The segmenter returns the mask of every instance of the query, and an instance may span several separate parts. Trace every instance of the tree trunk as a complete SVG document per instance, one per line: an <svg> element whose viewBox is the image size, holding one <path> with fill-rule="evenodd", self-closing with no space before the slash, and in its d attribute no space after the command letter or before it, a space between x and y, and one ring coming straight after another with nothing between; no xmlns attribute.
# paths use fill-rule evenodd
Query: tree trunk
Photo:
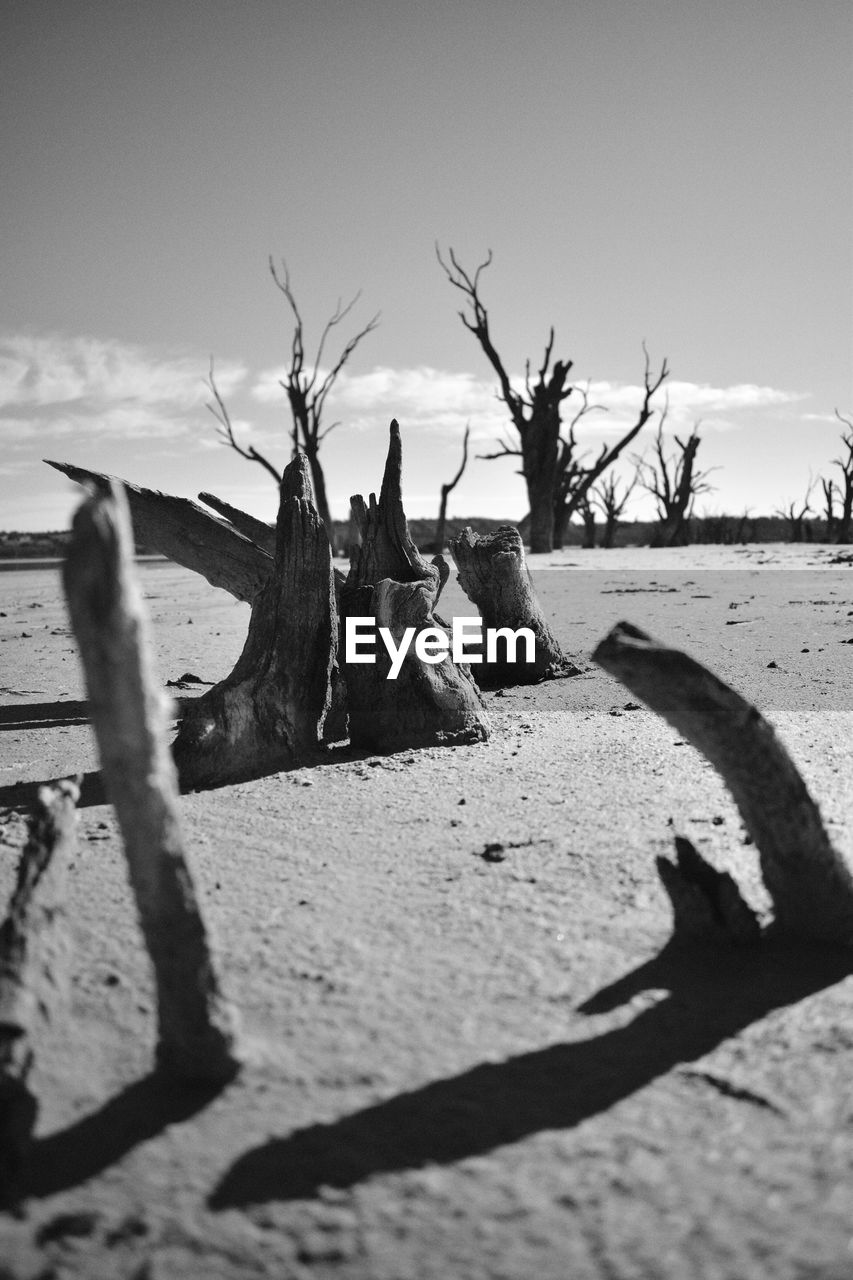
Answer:
<svg viewBox="0 0 853 1280"><path fill-rule="evenodd" d="M494 662L482 661L471 668L480 687L489 689L537 682L547 678L567 677L579 674L579 669L564 655L543 614L525 564L523 543L517 529L512 526L502 526L492 534L480 536L467 527L450 545L457 568L460 586L481 613L484 629L508 628L514 632L523 626L532 630L535 640L534 660L510 662L499 654Z"/></svg>
<svg viewBox="0 0 853 1280"><path fill-rule="evenodd" d="M158 1011L157 1066L180 1080L225 1083L239 1068L235 1015L220 990L207 929L195 894L191 864L182 838L175 772L166 737L166 701L153 674L147 620L132 563L133 548L128 508L118 485L110 493L91 496L77 511L64 571L65 591L82 661L107 794L116 811L125 847L130 881L155 976Z"/></svg>
<svg viewBox="0 0 853 1280"><path fill-rule="evenodd" d="M764 880L775 907L775 928L782 933L832 943L853 944L853 876L843 856L831 844L818 809L794 763L768 723L753 706L688 655L658 643L629 623L621 623L597 646L592 659L613 675L693 744L719 772L734 799L758 851Z"/></svg>
<svg viewBox="0 0 853 1280"><path fill-rule="evenodd" d="M186 707L173 748L183 790L196 790L220 786L276 772L317 757L334 693L339 701L342 691L337 688L337 624L331 554L326 531L312 501L308 459L299 453L286 469L281 486L275 562L272 578L255 600L244 650L231 674ZM338 722L334 736L345 736L345 727Z"/></svg>
<svg viewBox="0 0 853 1280"><path fill-rule="evenodd" d="M388 679L390 661L377 633L376 663L344 662L351 744L371 750L389 751L407 748L484 741L490 734L490 723L478 689L466 668L455 665L448 656L435 665L424 662L414 652L414 637L396 679ZM425 561L410 538L401 495L402 450L397 420L391 423L389 448L379 500L371 493L369 506L360 494L352 497L352 511L360 529L361 545L354 549L350 573L341 595L343 617L370 617L378 627L387 627L398 645L406 627L413 627L416 635L429 628L443 631L433 613L443 579L439 564Z"/></svg>
<svg viewBox="0 0 853 1280"><path fill-rule="evenodd" d="M314 504L327 533L333 556L336 549L336 535L328 501L324 474L317 450L309 447L304 450L308 461L313 489Z"/></svg>
<svg viewBox="0 0 853 1280"><path fill-rule="evenodd" d="M562 499L555 507L554 512L553 535L553 550L560 550L564 549L566 534L569 524L568 507Z"/></svg>
<svg viewBox="0 0 853 1280"><path fill-rule="evenodd" d="M542 553L551 552L554 547L554 475L544 469L527 479L527 487L530 506L530 553Z"/></svg>
<svg viewBox="0 0 853 1280"><path fill-rule="evenodd" d="M440 504L433 545L434 553L441 554L444 550L446 539L445 535L446 527L446 514L448 499L448 491L446 486L442 486L441 491Z"/></svg>
<svg viewBox="0 0 853 1280"><path fill-rule="evenodd" d="M606 549L612 549L613 545L617 522L617 517L612 513L608 511L605 520L602 538L601 546Z"/></svg>
<svg viewBox="0 0 853 1280"><path fill-rule="evenodd" d="M67 868L76 845L76 803L80 796L77 784L69 780L41 787L29 823L29 835L18 865L16 884L0 934L0 1205L14 1203L38 1113L38 1099L30 1081L41 1026L51 1023L57 1005L67 998L71 944L66 911Z"/></svg>

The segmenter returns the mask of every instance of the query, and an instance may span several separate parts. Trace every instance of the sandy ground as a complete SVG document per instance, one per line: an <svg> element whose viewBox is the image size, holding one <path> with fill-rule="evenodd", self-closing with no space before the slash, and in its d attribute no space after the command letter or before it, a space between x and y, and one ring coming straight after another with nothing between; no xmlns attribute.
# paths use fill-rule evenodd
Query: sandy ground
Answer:
<svg viewBox="0 0 853 1280"><path fill-rule="evenodd" d="M686 648L759 704L798 760L840 848L853 854L853 567L829 548L561 553L534 563L541 602L566 650L583 661L581 677L487 697L495 734L485 746L334 759L322 765L181 799L201 898L216 935L226 986L240 1010L250 1059L240 1078L214 1097L163 1092L152 1075L152 987L130 900L115 821L107 805L82 807L69 903L75 946L71 1013L40 1047L36 1076L42 1104L27 1196L17 1216L0 1217L0 1277L162 1280L262 1277L327 1279L686 1280L846 1280L853 1275L853 958L826 951L723 952L669 949L670 913L653 864L681 831L761 898L754 853L716 774L647 710L625 710L628 694L587 660L593 645L622 617ZM14 785L97 767L76 655L54 570L0 573L0 807L0 893L7 898L23 830ZM143 567L162 681L190 672L212 682L228 672L242 645L249 610L174 566ZM472 611L454 584L441 604L444 616ZM504 844L503 861L482 858L488 842Z"/></svg>

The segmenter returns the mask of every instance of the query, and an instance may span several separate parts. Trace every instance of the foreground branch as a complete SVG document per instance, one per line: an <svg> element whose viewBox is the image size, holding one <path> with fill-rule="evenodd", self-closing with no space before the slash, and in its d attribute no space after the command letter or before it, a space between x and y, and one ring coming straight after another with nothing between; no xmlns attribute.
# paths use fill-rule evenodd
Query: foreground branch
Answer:
<svg viewBox="0 0 853 1280"><path fill-rule="evenodd" d="M30 1083L38 1035L45 1024L51 1023L56 1006L67 996L70 941L66 911L67 866L75 847L77 784L69 780L41 787L29 823L29 835L19 862L16 885L10 901L8 913L0 929L0 1204L13 1199L32 1137L39 1101Z"/></svg>
<svg viewBox="0 0 853 1280"><path fill-rule="evenodd" d="M688 655L658 643L628 623L620 623L598 646L592 657L702 752L724 779L759 852L764 881L775 907L775 926L780 932L823 941L853 944L853 876L843 857L831 844L818 809L793 761L769 724L751 704Z"/></svg>
<svg viewBox="0 0 853 1280"><path fill-rule="evenodd" d="M194 889L191 865L180 829L176 778L166 736L166 703L152 670L146 618L132 565L133 548L127 504L119 486L90 498L77 511L63 577L72 623L79 645L107 794L115 808L123 836L131 884L156 981L159 1025L158 1064L176 1077L196 1081L225 1081L238 1070L234 1014L222 996L206 929Z"/></svg>

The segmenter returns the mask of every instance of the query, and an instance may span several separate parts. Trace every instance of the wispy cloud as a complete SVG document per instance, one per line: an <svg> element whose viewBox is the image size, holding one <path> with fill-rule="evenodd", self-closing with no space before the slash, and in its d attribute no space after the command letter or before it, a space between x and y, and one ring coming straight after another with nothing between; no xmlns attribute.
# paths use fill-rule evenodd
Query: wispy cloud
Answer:
<svg viewBox="0 0 853 1280"><path fill-rule="evenodd" d="M393 415L410 428L423 428L446 434L459 433L470 420L474 440L492 439L510 426L506 407L497 399L495 381L465 372L450 372L425 366L397 369L379 366L368 372L354 375L343 370L329 397L327 413L331 419L342 418L350 428L363 429L384 425ZM733 430L748 423L756 411L780 407L807 398L805 393L749 384L718 387L684 381L668 381L655 400L659 409L669 400L667 428L674 431L688 430L699 417L706 429ZM643 398L643 388L638 384L624 384L601 380L588 383L589 403L603 406L608 412L588 415L579 430L579 436L601 437L622 434L634 422ZM251 387L251 395L260 405L287 404L279 381L287 375L284 368L272 368L261 373ZM581 398L575 397L564 402L564 416L567 421ZM515 376L512 385L521 390L523 378Z"/></svg>
<svg viewBox="0 0 853 1280"><path fill-rule="evenodd" d="M197 429L199 411L210 395L205 385L206 362L189 355L164 356L137 345L81 336L15 334L0 337L0 432L5 440L35 435L48 438L72 434L138 438L161 438ZM216 367L217 384L224 395L233 393L245 379L248 370L235 361Z"/></svg>

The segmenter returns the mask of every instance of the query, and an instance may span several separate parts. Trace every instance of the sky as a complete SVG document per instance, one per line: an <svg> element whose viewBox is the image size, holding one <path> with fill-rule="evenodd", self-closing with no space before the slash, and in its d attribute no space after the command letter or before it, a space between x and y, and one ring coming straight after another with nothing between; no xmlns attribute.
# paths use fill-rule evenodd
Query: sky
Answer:
<svg viewBox="0 0 853 1280"><path fill-rule="evenodd" d="M144 0L7 0L0 16L0 529L65 528L81 491L41 461L54 457L187 497L206 489L263 518L275 517L275 485L267 473L222 445L207 407L210 360L239 438L283 467L289 459L289 409L279 381L289 354L293 322L268 266L285 261L304 320L308 362L337 300L362 295L337 334L344 341L381 311L380 325L355 350L326 405L326 423L339 422L321 449L333 515L346 518L350 494L379 489L390 418L404 430L404 496L409 516L435 515L440 485L457 470L466 422L475 454L492 452L509 423L490 366L457 314L462 300L437 265L435 243L472 269L493 251L480 285L496 346L514 379L539 365L551 325L555 352L603 411L590 415L578 436L590 458L628 427L639 405L645 341L654 367L666 356L671 370L665 445L700 422L699 462L713 487L698 510L763 513L803 497L810 479L831 474L842 431L833 411L853 411L853 6L843 0L430 0ZM473 459L450 499L450 514L522 518L528 507L516 461ZM630 452L649 452L658 423L655 418ZM641 517L649 509L640 498L626 513Z"/></svg>

